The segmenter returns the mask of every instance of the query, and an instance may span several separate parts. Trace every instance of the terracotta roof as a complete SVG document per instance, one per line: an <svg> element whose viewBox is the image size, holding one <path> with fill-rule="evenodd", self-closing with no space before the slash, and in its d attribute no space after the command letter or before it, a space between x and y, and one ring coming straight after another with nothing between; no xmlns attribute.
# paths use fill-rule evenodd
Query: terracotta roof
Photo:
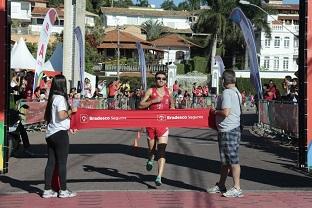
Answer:
<svg viewBox="0 0 312 208"><path fill-rule="evenodd" d="M192 47L198 47L202 48L202 47L191 42L187 40L176 34L172 34L165 36L161 38L157 39L151 42L157 47Z"/></svg>
<svg viewBox="0 0 312 208"><path fill-rule="evenodd" d="M270 4L270 7L274 8L272 9L281 10L295 10L299 11L299 4Z"/></svg>
<svg viewBox="0 0 312 208"><path fill-rule="evenodd" d="M101 49L116 49L118 47L117 44L118 43L103 43L101 44L96 48ZM136 44L134 43L121 43L120 45L119 43L119 48L122 49L137 49ZM141 44L142 48L145 49L157 51L163 51L163 50L152 46Z"/></svg>
<svg viewBox="0 0 312 208"><path fill-rule="evenodd" d="M30 2L44 3L48 3L50 1L46 0L27 0Z"/></svg>
<svg viewBox="0 0 312 208"><path fill-rule="evenodd" d="M283 17L283 15L279 15L278 18L278 20L286 20L284 19L289 20L299 20L299 15L292 16L288 16L284 15Z"/></svg>
<svg viewBox="0 0 312 208"><path fill-rule="evenodd" d="M272 24L277 25L282 25L282 22L278 21L274 21L276 20L272 21Z"/></svg>
<svg viewBox="0 0 312 208"><path fill-rule="evenodd" d="M121 31L119 31L119 42L122 43L133 43L140 42L149 45L153 45L150 42L146 41L135 36L129 33ZM104 37L103 42L113 43L117 43L118 41L118 32L115 28L115 30L110 31L106 33Z"/></svg>
<svg viewBox="0 0 312 208"><path fill-rule="evenodd" d="M120 72L120 77L141 77L141 72ZM154 75L150 72L147 71L146 75L148 76L146 77L153 77L156 75Z"/></svg>
<svg viewBox="0 0 312 208"><path fill-rule="evenodd" d="M133 8L135 7L129 8L124 8L106 7L101 7L101 12L104 14L121 15L132 16L151 17L188 17L192 15L187 11L181 11L163 10L158 10L146 8L142 9L143 8Z"/></svg>
<svg viewBox="0 0 312 208"><path fill-rule="evenodd" d="M140 42L143 49L148 49L156 51L164 51L161 49L157 48L152 45L152 43L139 38L129 33L123 31L119 31L119 48L130 49L136 49L136 42ZM106 33L101 44L98 46L97 47L98 49L111 48L117 48L118 36L118 32L116 29Z"/></svg>
<svg viewBox="0 0 312 208"><path fill-rule="evenodd" d="M34 7L32 11L32 15L35 15L44 17L50 8L38 7ZM63 19L64 15L64 10L59 8L55 8L57 12L58 16L58 17L62 17Z"/></svg>

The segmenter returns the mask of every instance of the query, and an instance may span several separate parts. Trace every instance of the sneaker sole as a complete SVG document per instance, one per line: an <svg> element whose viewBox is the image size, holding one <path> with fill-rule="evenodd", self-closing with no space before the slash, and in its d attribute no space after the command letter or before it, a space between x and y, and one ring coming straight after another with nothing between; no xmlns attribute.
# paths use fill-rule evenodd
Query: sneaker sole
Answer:
<svg viewBox="0 0 312 208"><path fill-rule="evenodd" d="M244 197L244 195L232 196L221 195L224 197L229 198L239 198Z"/></svg>
<svg viewBox="0 0 312 208"><path fill-rule="evenodd" d="M163 183L157 182L155 181L156 186L161 186L162 184Z"/></svg>
<svg viewBox="0 0 312 208"><path fill-rule="evenodd" d="M76 197L78 195L75 195L71 196L57 196L60 198L69 198Z"/></svg>
<svg viewBox="0 0 312 208"><path fill-rule="evenodd" d="M50 198L55 198L59 196L56 195L52 195L54 196L43 196L41 197L47 199Z"/></svg>
<svg viewBox="0 0 312 208"><path fill-rule="evenodd" d="M151 171L153 169L153 165L149 164L146 165L146 170L149 171Z"/></svg>

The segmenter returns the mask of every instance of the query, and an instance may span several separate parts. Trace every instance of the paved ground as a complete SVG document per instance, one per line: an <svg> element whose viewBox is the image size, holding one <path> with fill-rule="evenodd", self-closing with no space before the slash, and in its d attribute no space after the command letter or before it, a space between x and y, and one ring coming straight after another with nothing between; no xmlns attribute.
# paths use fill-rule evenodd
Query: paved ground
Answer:
<svg viewBox="0 0 312 208"><path fill-rule="evenodd" d="M241 185L245 193L245 197L241 199L226 199L217 195L211 195L204 192L207 186L211 186L218 180L219 164L219 158L215 131L210 129L180 128L181 129L171 129L167 155L167 163L161 188L155 188L154 182L156 170L149 172L145 171L146 154L147 153L145 138L140 141L140 148L134 150L130 144L136 133L136 129L101 129L89 131L82 131L75 135L71 136L71 145L68 168L68 188L79 192L79 196L73 199L63 200L59 199L43 200L39 196L43 187L43 173L46 161L46 147L43 133L30 133L32 149L36 154L36 158L11 158L8 175L0 176L0 207L22 207L57 207L61 204L68 208L77 207L189 207L310 207L312 203L312 177L297 169L296 164L297 153L294 149L281 146L264 138L255 137L246 129L241 143L240 155L242 168ZM244 116L248 124L254 118L252 114ZM232 185L231 177L227 182L228 187Z"/></svg>

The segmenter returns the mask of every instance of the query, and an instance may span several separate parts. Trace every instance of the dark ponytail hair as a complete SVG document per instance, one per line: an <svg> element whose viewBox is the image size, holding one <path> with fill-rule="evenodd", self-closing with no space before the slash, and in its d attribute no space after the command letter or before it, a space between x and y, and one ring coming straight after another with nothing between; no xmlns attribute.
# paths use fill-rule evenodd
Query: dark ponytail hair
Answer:
<svg viewBox="0 0 312 208"><path fill-rule="evenodd" d="M45 112L44 118L49 124L52 118L51 112L52 110L53 96L56 95L60 95L64 97L66 101L68 108L69 111L70 107L70 106L68 102L67 88L67 84L66 79L64 75L56 75L53 79L51 84L51 88L49 94L48 100Z"/></svg>

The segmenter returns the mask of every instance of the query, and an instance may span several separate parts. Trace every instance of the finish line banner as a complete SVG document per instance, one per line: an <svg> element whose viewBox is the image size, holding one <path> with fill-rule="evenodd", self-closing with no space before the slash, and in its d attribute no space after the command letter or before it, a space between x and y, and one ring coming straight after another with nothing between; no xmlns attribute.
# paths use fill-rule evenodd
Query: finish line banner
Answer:
<svg viewBox="0 0 312 208"><path fill-rule="evenodd" d="M215 120L214 116L209 109L198 109L164 110L159 110L155 111L151 110L108 110L86 109L79 108L75 114L72 114L71 121L71 129L80 129L103 128L114 128L125 127L129 128L156 127L202 127L215 128Z"/></svg>

